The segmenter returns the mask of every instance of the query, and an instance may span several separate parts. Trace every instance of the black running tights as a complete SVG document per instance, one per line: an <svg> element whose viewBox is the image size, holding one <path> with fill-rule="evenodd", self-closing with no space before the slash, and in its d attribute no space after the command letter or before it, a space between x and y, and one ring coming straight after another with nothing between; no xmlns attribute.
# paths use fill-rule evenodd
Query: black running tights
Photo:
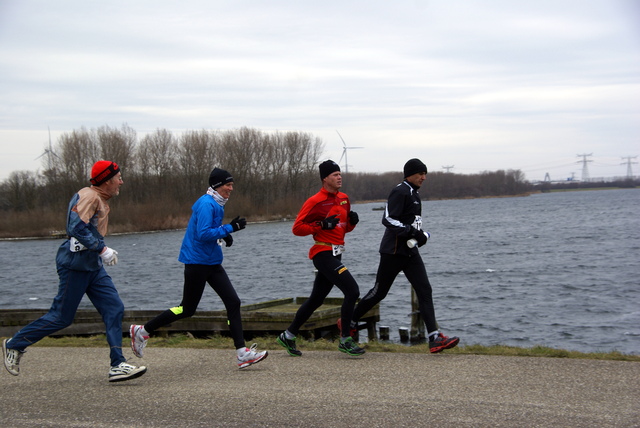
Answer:
<svg viewBox="0 0 640 428"><path fill-rule="evenodd" d="M344 294L344 300L341 309L341 319L343 328L342 337L348 337L350 324L353 314L354 307L356 302L359 297L359 289L356 281L341 261L341 256L333 256L332 251L322 251L313 257L313 263L318 271L309 298L301 305L288 329L290 333L297 335L301 326L310 318L314 311L320 307L335 284Z"/></svg>
<svg viewBox="0 0 640 428"><path fill-rule="evenodd" d="M410 257L386 254L381 254L375 284L359 302L354 311L353 320L357 321L378 303L384 299L388 293L395 279L400 272L404 272L407 279L415 290L418 300L420 313L426 325L428 333L438 330L436 319L432 295L432 288L422 259L419 254Z"/></svg>
<svg viewBox="0 0 640 428"><path fill-rule="evenodd" d="M219 296L226 308L230 333L233 339L236 349L245 347L240 310L241 302L222 265L200 265L186 264L184 272L184 284L182 301L178 307L171 308L161 313L157 317L145 324L145 329L150 333L161 327L181 319L193 316L202 297L207 282Z"/></svg>

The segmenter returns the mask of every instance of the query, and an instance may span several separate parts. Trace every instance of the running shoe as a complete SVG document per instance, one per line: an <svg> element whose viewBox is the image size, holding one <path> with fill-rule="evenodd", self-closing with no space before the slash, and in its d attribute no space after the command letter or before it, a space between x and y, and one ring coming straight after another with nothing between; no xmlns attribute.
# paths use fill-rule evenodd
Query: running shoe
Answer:
<svg viewBox="0 0 640 428"><path fill-rule="evenodd" d="M267 358L268 354L268 351L264 351L258 352L256 342L250 348L246 348L244 356L238 356L238 367L241 369L257 363Z"/></svg>
<svg viewBox="0 0 640 428"><path fill-rule="evenodd" d="M430 353L437 353L442 351L446 349L449 349L454 347L458 344L460 339L457 337L449 337L445 336L441 333L439 333L434 341L430 341L429 344L430 349Z"/></svg>
<svg viewBox="0 0 640 428"><path fill-rule="evenodd" d="M20 360L24 352L8 348L6 345L9 339L4 339L2 343L3 358L5 367L9 373L15 376L19 376L19 366Z"/></svg>
<svg viewBox="0 0 640 428"><path fill-rule="evenodd" d="M302 356L302 352L296 349L296 344L295 339L287 339L287 338L284 332L279 335L277 339L277 343L284 347L291 356Z"/></svg>
<svg viewBox="0 0 640 428"><path fill-rule="evenodd" d="M351 337L356 337L356 336L358 333L358 329L356 328L351 328L349 333ZM337 326L340 333L342 333L342 322L340 317L337 321Z"/></svg>
<svg viewBox="0 0 640 428"><path fill-rule="evenodd" d="M131 339L131 348L135 356L139 358L143 357L144 348L146 347L147 341L150 337L147 335L143 335L142 332L144 326L140 325L131 325L129 330Z"/></svg>
<svg viewBox="0 0 640 428"><path fill-rule="evenodd" d="M352 337L348 337L344 342L341 341L338 347L340 351L352 356L358 356L364 354L365 350L359 347L355 342Z"/></svg>
<svg viewBox="0 0 640 428"><path fill-rule="evenodd" d="M114 366L110 369L108 377L109 382L116 382L129 380L137 378L143 375L148 369L144 366L136 366L129 364L126 362L121 362L118 366Z"/></svg>

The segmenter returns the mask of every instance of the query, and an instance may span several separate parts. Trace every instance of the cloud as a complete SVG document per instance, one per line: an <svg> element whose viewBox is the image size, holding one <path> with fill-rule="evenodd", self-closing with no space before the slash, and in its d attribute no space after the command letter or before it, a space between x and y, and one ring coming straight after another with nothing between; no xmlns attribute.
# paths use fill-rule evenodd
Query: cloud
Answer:
<svg viewBox="0 0 640 428"><path fill-rule="evenodd" d="M530 168L526 178L543 179L545 166L561 165L553 173L569 175L568 160L584 152L609 162L592 162L592 177L624 175L627 168L612 160L638 154L640 99L640 36L637 4L629 1L579 1L517 3L506 1L427 2L423 1L294 2L152 1L98 3L69 0L55 3L39 0L27 2L0 2L0 147L0 181L16 169L37 170L40 161L34 161L48 141L47 126L51 126L53 139L76 128L128 124L140 135L162 127L178 132L191 129L232 129L246 125L266 131L298 130L315 134L325 141L326 157L339 158L343 150L336 129L350 146L365 147L349 154L350 171L399 171L406 159L416 156L431 160L430 170L454 164L453 172L470 173L485 170Z"/></svg>

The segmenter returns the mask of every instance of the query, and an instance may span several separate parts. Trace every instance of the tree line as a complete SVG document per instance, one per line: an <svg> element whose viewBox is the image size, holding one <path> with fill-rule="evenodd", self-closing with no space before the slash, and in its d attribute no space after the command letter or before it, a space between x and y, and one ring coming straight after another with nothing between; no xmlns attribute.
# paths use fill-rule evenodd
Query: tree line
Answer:
<svg viewBox="0 0 640 428"><path fill-rule="evenodd" d="M215 165L231 172L236 182L235 191L226 209L228 216L243 215L254 221L294 217L304 200L320 188L317 164L322 160L324 145L320 139L304 132L285 132L267 133L248 127L225 131L203 130L187 131L178 136L159 128L139 139L135 130L124 123L120 128L105 126L89 130L83 127L61 135L54 147L44 151L42 172L16 171L0 184L0 237L40 235L49 231L64 229L64 214L71 195L88 184L93 163L100 159L114 160L120 166L125 184L119 196L110 202L114 208L110 217L110 231L134 231L185 227L194 201L206 191L209 173ZM532 187L518 169L467 175L431 171L421 191L422 199L437 199L526 194ZM386 199L392 187L402 180L401 164L396 172L343 174L343 189L354 202Z"/></svg>

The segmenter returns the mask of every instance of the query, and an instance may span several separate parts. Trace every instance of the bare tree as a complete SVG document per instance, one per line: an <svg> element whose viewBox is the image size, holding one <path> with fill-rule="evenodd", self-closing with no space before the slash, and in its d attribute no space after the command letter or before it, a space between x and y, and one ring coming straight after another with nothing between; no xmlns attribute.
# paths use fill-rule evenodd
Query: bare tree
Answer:
<svg viewBox="0 0 640 428"><path fill-rule="evenodd" d="M244 189L248 189L252 185L251 181L257 176L256 168L258 167L261 149L261 145L262 135L260 131L253 129L244 127L237 130L224 132L221 137L221 149L219 153L218 159L222 168L229 170L236 180L241 183Z"/></svg>
<svg viewBox="0 0 640 428"><path fill-rule="evenodd" d="M298 132L290 132L286 134L284 142L287 154L287 176L286 185L289 191L297 194L304 193L309 193L313 187L312 180L313 172L317 170L317 164L322 153L323 149L323 142L318 138L314 138L311 134Z"/></svg>
<svg viewBox="0 0 640 428"><path fill-rule="evenodd" d="M8 208L17 211L22 211L34 208L39 205L38 201L39 187L42 183L36 173L29 171L13 171L8 178L2 185L2 199L4 208Z"/></svg>
<svg viewBox="0 0 640 428"><path fill-rule="evenodd" d="M134 161L134 157L137 140L136 131L131 128L127 124L123 124L120 129L112 128L107 125L98 128L94 133L94 138L99 149L101 159L110 160L116 162L122 170L127 171L133 168Z"/></svg>
<svg viewBox="0 0 640 428"><path fill-rule="evenodd" d="M152 133L147 135L141 140L137 153L137 164L141 173L146 176L165 177L171 176L176 170L177 147L171 132L165 129L158 129Z"/></svg>
<svg viewBox="0 0 640 428"><path fill-rule="evenodd" d="M178 168L184 177L185 181L185 191L191 194L201 192L206 186L208 175L215 165L215 161L218 150L218 138L215 132L211 132L204 130L199 131L192 131L184 133L181 137L178 149Z"/></svg>
<svg viewBox="0 0 640 428"><path fill-rule="evenodd" d="M83 184L88 184L92 165L98 158L99 151L90 134L83 126L80 130L75 130L70 133L62 134L59 139L57 153L61 159L62 165L61 169L68 182L76 185Z"/></svg>

